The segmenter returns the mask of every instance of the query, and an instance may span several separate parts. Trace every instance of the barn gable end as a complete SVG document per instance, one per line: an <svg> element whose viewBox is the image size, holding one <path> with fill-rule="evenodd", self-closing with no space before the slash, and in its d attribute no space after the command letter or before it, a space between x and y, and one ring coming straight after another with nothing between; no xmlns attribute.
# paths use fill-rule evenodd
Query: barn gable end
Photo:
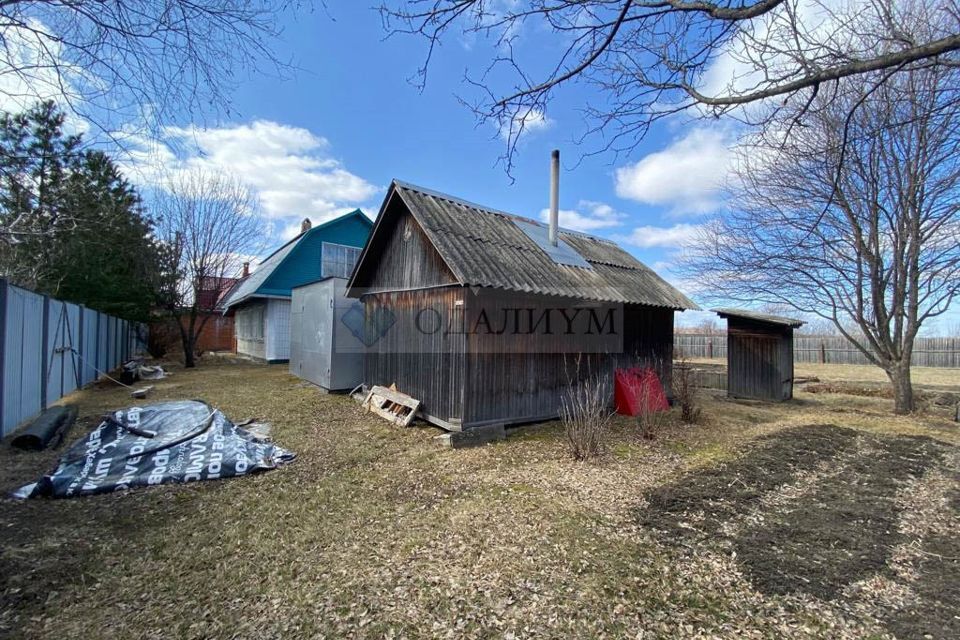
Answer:
<svg viewBox="0 0 960 640"><path fill-rule="evenodd" d="M354 296L366 293L392 291L404 291L458 284L457 279L420 224L411 213L401 198L395 194L388 201L373 231L369 242L357 264L357 270L350 284ZM376 256L376 260L366 260L368 251Z"/></svg>

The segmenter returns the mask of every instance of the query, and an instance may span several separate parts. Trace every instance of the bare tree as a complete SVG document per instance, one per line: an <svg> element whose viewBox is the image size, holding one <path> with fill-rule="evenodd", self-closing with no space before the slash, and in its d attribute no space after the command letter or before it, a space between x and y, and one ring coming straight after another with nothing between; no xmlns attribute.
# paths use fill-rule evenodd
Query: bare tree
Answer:
<svg viewBox="0 0 960 640"><path fill-rule="evenodd" d="M481 121L503 126L508 143L504 158L509 172L517 140L534 115L544 113L559 87L579 81L595 86L602 93L596 104L585 106L589 124L585 134L600 134L603 150L630 151L641 141L651 125L663 117L682 112L708 117L736 115L749 120L753 115L742 107L765 101L778 103L800 115L808 102L833 91L841 79L886 70L903 71L930 66L957 63L960 46L960 13L956 0L934 0L926 3L931 28L922 39L897 27L910 2L880 0L840 3L824 0L476 0L383 0L379 8L388 34L415 34L425 39L428 54L418 74L422 84L439 45L451 37L492 39L496 52L480 74L468 72L468 81L481 92L481 99L464 98ZM525 31L549 29L558 45L550 62L543 64L544 47L524 47Z"/></svg>
<svg viewBox="0 0 960 640"><path fill-rule="evenodd" d="M197 339L211 315L217 311L218 295L202 295L212 290L219 291L225 281L238 273L244 256L259 253L264 230L259 213L259 202L244 185L232 177L223 174L194 171L180 174L171 179L157 201L156 209L159 216L158 233L168 252L169 266L163 289L163 305L176 320L180 333L186 367L194 367Z"/></svg>
<svg viewBox="0 0 960 640"><path fill-rule="evenodd" d="M52 99L111 137L136 126L155 127L185 113L193 115L211 108L223 111L229 108L228 94L241 70L248 73L266 67L279 71L286 67L270 50L271 40L277 35L276 16L290 5L288 0L6 0L0 3L0 92L8 101L30 103L42 99Z"/></svg>
<svg viewBox="0 0 960 640"><path fill-rule="evenodd" d="M879 79L876 74L847 79L833 97L813 100L802 126L783 118L745 141L739 152L730 210L712 224L688 254L687 269L701 277L707 294L748 302L782 304L827 320L873 363L884 370L893 384L897 414L914 410L910 363L916 337L923 324L944 313L960 293L960 111L955 107L960 93L960 69L944 66L930 66Z"/></svg>

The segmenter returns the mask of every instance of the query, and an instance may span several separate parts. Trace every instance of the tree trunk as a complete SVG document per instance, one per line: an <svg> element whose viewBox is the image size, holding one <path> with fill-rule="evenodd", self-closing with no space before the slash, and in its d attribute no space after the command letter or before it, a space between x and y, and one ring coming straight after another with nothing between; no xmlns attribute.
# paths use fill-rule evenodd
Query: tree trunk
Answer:
<svg viewBox="0 0 960 640"><path fill-rule="evenodd" d="M184 364L185 368L191 368L195 367L195 338L192 336L186 336L183 342L184 354Z"/></svg>
<svg viewBox="0 0 960 640"><path fill-rule="evenodd" d="M913 412L915 408L913 391L912 387L910 363L903 365L896 365L887 371L893 387L895 406L895 413L899 415L904 415Z"/></svg>

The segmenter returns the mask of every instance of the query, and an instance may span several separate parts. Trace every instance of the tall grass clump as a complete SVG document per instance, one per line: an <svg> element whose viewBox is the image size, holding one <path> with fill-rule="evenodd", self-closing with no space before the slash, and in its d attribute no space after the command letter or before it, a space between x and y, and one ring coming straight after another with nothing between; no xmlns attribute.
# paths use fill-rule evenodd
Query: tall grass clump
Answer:
<svg viewBox="0 0 960 640"><path fill-rule="evenodd" d="M579 355L576 361L575 374L571 377L568 373L568 385L562 397L561 417L571 456L577 460L586 460L598 457L603 452L605 441L613 415L611 408L611 391L609 382L605 376L592 374L588 369L584 373L582 359Z"/></svg>

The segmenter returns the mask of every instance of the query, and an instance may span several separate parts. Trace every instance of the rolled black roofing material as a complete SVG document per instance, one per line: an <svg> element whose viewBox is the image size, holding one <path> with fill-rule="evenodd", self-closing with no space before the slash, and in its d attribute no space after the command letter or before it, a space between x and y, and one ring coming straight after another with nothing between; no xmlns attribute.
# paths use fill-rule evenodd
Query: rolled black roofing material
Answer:
<svg viewBox="0 0 960 640"><path fill-rule="evenodd" d="M71 404L64 406L56 406L49 408L43 412L20 434L11 441L11 446L23 450L40 451L52 446L57 446L62 442L66 432L76 419L77 415L77 408Z"/></svg>

